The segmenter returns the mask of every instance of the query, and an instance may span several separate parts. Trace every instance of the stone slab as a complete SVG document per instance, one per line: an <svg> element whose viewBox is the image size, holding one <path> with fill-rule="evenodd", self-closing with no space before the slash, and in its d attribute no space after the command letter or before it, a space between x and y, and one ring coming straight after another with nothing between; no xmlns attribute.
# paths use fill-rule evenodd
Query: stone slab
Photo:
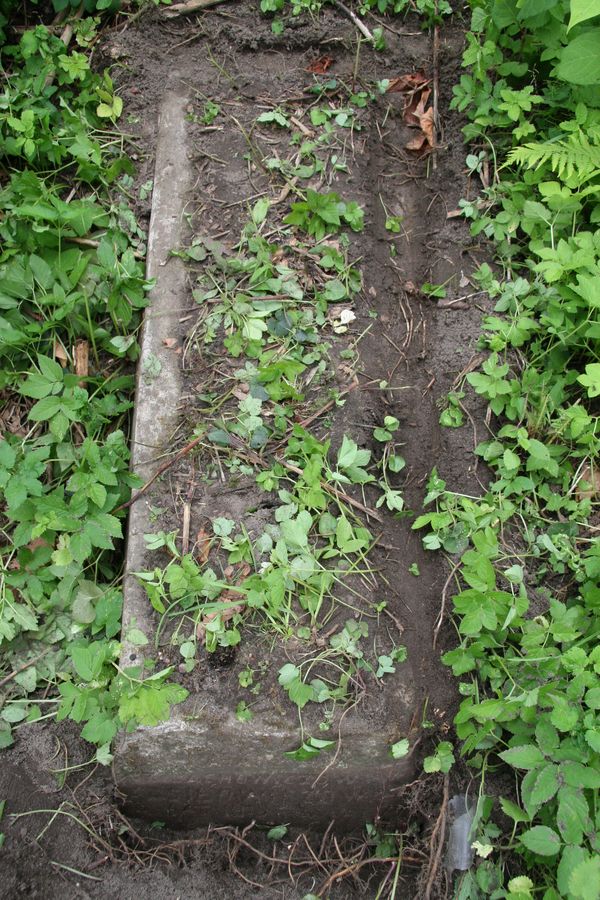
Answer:
<svg viewBox="0 0 600 900"><path fill-rule="evenodd" d="M389 745L405 735L416 704L412 689L401 677L386 689L387 716L385 730L374 730L368 714L345 726L342 747L301 763L284 755L299 746L299 728L294 710L283 708L242 723L210 696L192 695L184 704L173 709L172 720L153 728L142 727L122 737L115 756L114 771L117 788L127 813L176 826L196 826L208 824L287 823L321 829L334 819L337 829L359 828L379 815L393 816L394 789L413 778L413 760L391 760ZM169 251L186 241L184 212L193 180L186 134L186 95L173 88L165 94L160 117L146 275L156 280L143 328L132 445L133 470L147 481L170 449L177 426L177 406L180 390L179 358L162 342L174 333L187 301L186 265ZM150 498L142 497L130 508L124 597L122 665L140 664L143 651L125 641L132 623L153 640L154 625L149 601L132 573L145 567L143 534L157 529L150 519ZM152 380L148 377L148 360L158 360L161 374Z"/></svg>

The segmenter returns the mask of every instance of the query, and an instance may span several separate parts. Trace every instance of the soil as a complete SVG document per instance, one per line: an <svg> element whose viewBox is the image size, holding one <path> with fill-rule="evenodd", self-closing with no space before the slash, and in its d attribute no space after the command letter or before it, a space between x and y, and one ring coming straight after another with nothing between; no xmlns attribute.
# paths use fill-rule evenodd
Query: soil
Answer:
<svg viewBox="0 0 600 900"><path fill-rule="evenodd" d="M463 31L457 23L441 28L440 100L443 134L436 157L417 158L404 148L415 133L402 122L402 95L388 93L360 113L362 127L338 146L350 172L337 171L327 187L363 205L366 231L352 237L352 257L361 259L364 287L353 308L357 318L333 350L334 366L317 392L306 392L306 415L315 410L331 388L343 390L356 381L344 405L310 426L319 438L330 437L335 451L348 430L359 444L373 449L372 430L386 414L398 417L406 467L399 481L409 508L420 509L426 480L434 466L452 489L475 494L481 489L472 449L484 434L483 408L472 395L467 395L468 424L458 430L439 427L440 402L474 360L484 304L467 279L484 257L485 249L472 244L465 222L452 214L468 191L458 119L448 112L452 85L458 80ZM96 50L96 66L114 64L113 75L126 109L124 127L135 133L137 188L153 176L153 154L160 98L175 78L190 86L198 187L189 207L191 231L233 246L247 218L247 198L273 187L273 180L247 162L249 132L264 156L289 154L287 138L268 125L252 131L257 114L276 105L302 117L308 103L304 88L315 79L305 69L324 53L335 59L327 76L364 85L418 71L431 75L431 40L411 19L386 37L389 49L378 55L363 45L357 58L355 29L338 11L326 10L316 19L294 18L277 37L252 2L222 6L195 17L166 20L158 9L126 28L113 28ZM108 770L84 766L91 753L70 723L23 726L14 748L3 752L0 795L7 799L0 873L4 897L157 897L250 897L262 884L262 897L299 897L323 884L327 876L315 871L294 887L283 867L271 867L230 833L174 835L159 826L127 822L118 810ZM365 609L384 591L391 618L378 633L380 653L398 641L409 648L402 679L410 679L416 718L425 710L431 726L420 734L419 759L441 738L451 739L451 722L459 701L456 682L438 658L453 639L453 627L445 623L432 653L432 638L447 574L440 556L426 553L409 519L384 514L372 562L379 575L373 594L363 597ZM215 514L244 520L256 536L271 511L249 481L215 480L197 478L208 464L199 457L174 467L152 496L152 503L164 510L159 527L180 529L183 503L191 498L191 535L196 535ZM231 374L217 344L208 352L195 340L202 323L187 319L175 339L182 352L186 388L181 403L182 427L177 446L183 445L202 414L202 399L217 364ZM442 778L434 777L407 787L398 795L398 818L407 830L416 860L428 861L427 836L436 819L442 799ZM236 654L218 657L216 667L205 657L191 675L180 676L189 689L219 691L234 704L248 695L239 688L237 672L264 653L259 635ZM352 882L327 892L331 897L375 896L377 888ZM208 127L199 122L207 98L228 112ZM439 303L418 291L423 282L446 283L447 297ZM419 868L406 867L401 896L418 894ZM374 729L381 726L386 707L376 701L361 713ZM254 830L246 838L269 857L274 845ZM400 234L392 235L385 229L385 209L403 220ZM354 341L361 359L351 367L338 353ZM289 646L273 648L272 672L288 659ZM136 209L142 224L149 214L149 198ZM452 775L451 793L461 789L463 774ZM383 391L367 389L383 379L392 386ZM419 578L408 574L413 563L419 566ZM286 853L288 836L277 852ZM32 810L61 810L60 815ZM328 624L344 624L336 615ZM190 272L191 289L198 273Z"/></svg>

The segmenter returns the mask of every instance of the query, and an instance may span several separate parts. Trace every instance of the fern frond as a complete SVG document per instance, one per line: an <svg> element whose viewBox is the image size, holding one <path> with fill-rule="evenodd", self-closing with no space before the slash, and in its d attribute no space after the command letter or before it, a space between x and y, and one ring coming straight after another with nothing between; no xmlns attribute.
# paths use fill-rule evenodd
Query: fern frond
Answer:
<svg viewBox="0 0 600 900"><path fill-rule="evenodd" d="M575 178L580 184L600 174L600 129L594 127L586 134L581 131L571 134L568 138L561 140L528 143L514 149L508 155L507 162L535 169L547 164L562 181Z"/></svg>

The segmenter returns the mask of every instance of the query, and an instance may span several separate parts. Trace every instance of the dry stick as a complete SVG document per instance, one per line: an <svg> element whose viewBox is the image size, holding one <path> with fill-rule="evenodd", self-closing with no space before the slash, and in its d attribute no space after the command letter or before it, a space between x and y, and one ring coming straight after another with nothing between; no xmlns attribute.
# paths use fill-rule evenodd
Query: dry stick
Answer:
<svg viewBox="0 0 600 900"><path fill-rule="evenodd" d="M338 500L341 500L349 505L380 522L384 521L379 513L372 509L355 500L344 492L320 479L319 483L321 488ZM250 461L262 467L266 467L269 462L245 446L241 440L235 436L230 435L233 445L242 450ZM277 457L275 457L276 461L289 471L297 475L303 475L303 469Z"/></svg>
<svg viewBox="0 0 600 900"><path fill-rule="evenodd" d="M147 492L156 479L187 454L203 440L204 436L199 436L189 443L170 459L160 466L154 474L130 500L122 504L114 510L113 514L128 508ZM344 492L325 482L320 480L321 488L337 499L342 501L380 522L384 521L378 512L355 500ZM251 461L263 467L267 466L267 461L244 446L240 440L238 449L242 449ZM284 460L277 460L288 471L298 475L304 474L302 469Z"/></svg>
<svg viewBox="0 0 600 900"><path fill-rule="evenodd" d="M437 153L439 126L439 26L437 22L438 10L438 0L435 0L434 6L435 10L436 22L434 26L433 38L432 59L433 70L432 89L433 96L432 101L434 128L434 146L432 150L432 166L434 171L437 170Z"/></svg>
<svg viewBox="0 0 600 900"><path fill-rule="evenodd" d="M335 881L340 880L348 875L353 874L359 869L366 865L398 863L398 856L394 857L387 857L383 858L371 857L362 860L357 863L348 866L343 869L336 872L327 879L320 888L317 897L323 897L325 893ZM422 865L422 861L412 856L402 855L402 863L412 863L416 865Z"/></svg>
<svg viewBox="0 0 600 900"><path fill-rule="evenodd" d="M74 33L73 23L82 17L84 10L84 4L82 3L75 12L70 20L66 25L60 36L60 39L67 48ZM53 82L56 76L56 71L52 71L46 78L44 84L44 88L48 88Z"/></svg>
<svg viewBox="0 0 600 900"><path fill-rule="evenodd" d="M0 689L2 688L19 674L32 666L48 653L53 645L48 647L43 651L32 659L22 665L0 680Z"/></svg>
<svg viewBox="0 0 600 900"><path fill-rule="evenodd" d="M122 504L113 511L113 514L120 511L128 508L142 496L160 476L178 461L186 455L203 440L204 435L196 438L190 442L172 457L160 466L151 478L126 502Z"/></svg>
<svg viewBox="0 0 600 900"><path fill-rule="evenodd" d="M314 413L297 423L302 428L306 428L315 421L331 409L336 404L336 400L332 399ZM337 400L357 389L364 390L372 384L379 381L374 379L361 386L358 381L354 382L350 386L339 393L337 397ZM293 425L288 431L285 436L273 449L275 452L282 448L286 443L293 430Z"/></svg>
<svg viewBox="0 0 600 900"><path fill-rule="evenodd" d="M182 553L185 557L188 553L189 547L191 513L191 503L185 502L183 509L182 538Z"/></svg>
<svg viewBox="0 0 600 900"><path fill-rule="evenodd" d="M429 874L423 898L423 900L430 900L433 886L437 872L439 868L444 842L449 790L449 776L447 772L444 778L444 787L442 804L439 815L431 835L431 848L429 864ZM437 838L437 845L434 844Z"/></svg>
<svg viewBox="0 0 600 900"><path fill-rule="evenodd" d="M366 39L372 43L374 43L374 36L368 28L358 17L355 13L339 0L331 0L331 3L348 17L349 17L356 27L363 35Z"/></svg>
<svg viewBox="0 0 600 900"><path fill-rule="evenodd" d="M350 497L350 496L324 481L320 481L320 486L331 495L357 509L369 517L374 517L379 523L383 521L382 517L376 511L369 508ZM297 475L302 475L304 470L292 464L285 461L279 460L283 467Z"/></svg>
<svg viewBox="0 0 600 900"><path fill-rule="evenodd" d="M440 629L443 623L447 597L447 592L452 579L460 567L460 562L454 565L444 584L441 594L441 605L434 629L432 646L435 650Z"/></svg>
<svg viewBox="0 0 600 900"><path fill-rule="evenodd" d="M163 10L163 15L168 18L172 18L177 16L195 12L222 4L229 0L188 0L188 2L173 5Z"/></svg>

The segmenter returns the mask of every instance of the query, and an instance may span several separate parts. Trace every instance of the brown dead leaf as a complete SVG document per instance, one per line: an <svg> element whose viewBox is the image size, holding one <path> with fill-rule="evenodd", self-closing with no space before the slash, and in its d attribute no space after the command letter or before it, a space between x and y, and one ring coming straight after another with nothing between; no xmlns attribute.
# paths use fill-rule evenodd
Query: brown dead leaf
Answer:
<svg viewBox="0 0 600 900"><path fill-rule="evenodd" d="M26 546L32 553L40 547L53 547L53 545L48 543L44 538L36 538L29 542ZM20 570L20 564L17 556L13 556L8 564L8 568L12 570Z"/></svg>
<svg viewBox="0 0 600 900"><path fill-rule="evenodd" d="M313 61L305 70L310 73L322 75L325 75L335 60L331 56L324 55Z"/></svg>
<svg viewBox="0 0 600 900"><path fill-rule="evenodd" d="M89 345L86 339L81 339L76 342L74 351L75 363L75 374L83 378L87 377L89 373Z"/></svg>
<svg viewBox="0 0 600 900"><path fill-rule="evenodd" d="M66 352L62 344L56 339L55 339L53 348L54 358L58 361L62 368L66 367L68 363L68 357Z"/></svg>
<svg viewBox="0 0 600 900"><path fill-rule="evenodd" d="M196 636L199 641L203 641L206 633L206 624L218 616L220 616L223 622L226 622L239 613L243 612L245 604L240 602L241 596L239 592L232 589L224 589L216 600L220 603L233 603L229 607L209 613L202 617L196 628ZM235 572L234 566L230 565L226 567L223 574L227 578L231 578L235 574L234 584L240 585L251 572L251 567L245 562L240 562ZM200 538L200 534L205 533L202 529L198 534L198 538Z"/></svg>
<svg viewBox="0 0 600 900"><path fill-rule="evenodd" d="M386 93L392 93L396 92L403 93L407 93L422 90L422 88L429 84L429 79L421 72L409 73L390 80Z"/></svg>
<svg viewBox="0 0 600 900"><path fill-rule="evenodd" d="M390 81L387 92L401 93L403 100L403 119L408 126L418 128L421 133L406 144L405 148L412 151L423 152L433 148L435 144L435 127L432 107L428 107L431 96L430 80L422 73L418 72L401 76Z"/></svg>
<svg viewBox="0 0 600 900"><path fill-rule="evenodd" d="M249 391L249 385L243 383L233 389L232 393L235 398L241 401L247 399Z"/></svg>
<svg viewBox="0 0 600 900"><path fill-rule="evenodd" d="M576 494L579 500L591 499L600 494L600 468L596 468L592 469L591 465L586 465L583 470L577 486Z"/></svg>
<svg viewBox="0 0 600 900"><path fill-rule="evenodd" d="M209 556L211 543L210 535L202 528L198 532L196 538L196 555L200 564L206 564Z"/></svg>
<svg viewBox="0 0 600 900"><path fill-rule="evenodd" d="M250 574L251 570L250 566L245 562L241 562L238 567L238 570L236 578L236 584L239 584Z"/></svg>
<svg viewBox="0 0 600 900"><path fill-rule="evenodd" d="M168 349L172 349L176 347L177 343L177 339L175 338L164 338L162 342L164 346L168 348Z"/></svg>
<svg viewBox="0 0 600 900"><path fill-rule="evenodd" d="M243 606L232 602L232 605L220 610L216 610L205 615L198 623L196 627L196 637L198 641L203 641L206 634L206 625L218 616L224 624L236 615L242 612ZM240 594L232 591L223 591L216 601L220 603L239 600Z"/></svg>

